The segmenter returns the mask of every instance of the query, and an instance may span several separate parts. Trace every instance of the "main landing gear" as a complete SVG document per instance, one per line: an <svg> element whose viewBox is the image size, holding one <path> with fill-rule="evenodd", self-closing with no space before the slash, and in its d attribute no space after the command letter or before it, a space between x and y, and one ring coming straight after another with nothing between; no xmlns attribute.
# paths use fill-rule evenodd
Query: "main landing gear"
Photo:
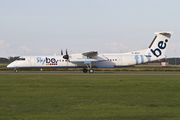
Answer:
<svg viewBox="0 0 180 120"><path fill-rule="evenodd" d="M94 69L93 71L92 66L93 65L89 64L89 67L87 63L86 65L88 69L84 68L83 71L83 73L87 73L89 68L89 73L94 73Z"/></svg>
<svg viewBox="0 0 180 120"><path fill-rule="evenodd" d="M83 70L83 73L87 73L88 71L85 67ZM89 73L94 73L94 70L93 69L89 69Z"/></svg>

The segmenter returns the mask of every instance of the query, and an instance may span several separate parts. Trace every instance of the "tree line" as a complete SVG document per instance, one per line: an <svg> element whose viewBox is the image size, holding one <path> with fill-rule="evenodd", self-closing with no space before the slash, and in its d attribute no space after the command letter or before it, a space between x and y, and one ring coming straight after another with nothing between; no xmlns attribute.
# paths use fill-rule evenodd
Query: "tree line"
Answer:
<svg viewBox="0 0 180 120"><path fill-rule="evenodd" d="M18 56L16 57L11 57L11 59L9 59L1 57L0 59L0 63L10 63L14 61L20 57Z"/></svg>

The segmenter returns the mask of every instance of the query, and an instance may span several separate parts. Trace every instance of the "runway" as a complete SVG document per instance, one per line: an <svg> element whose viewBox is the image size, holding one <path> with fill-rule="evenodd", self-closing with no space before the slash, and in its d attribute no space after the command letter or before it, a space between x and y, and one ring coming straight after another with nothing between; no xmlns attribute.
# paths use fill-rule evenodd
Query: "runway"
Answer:
<svg viewBox="0 0 180 120"><path fill-rule="evenodd" d="M134 73L128 73L130 72L124 73L115 73L111 72L107 73L109 72L103 73L75 73L71 72L73 73L67 72L68 73L64 72L17 72L19 73L11 72L0 72L0 74L25 74L23 75L28 74L39 74L46 75L44 74L52 75L50 74L55 75L180 75L180 73L169 73L171 72L167 73L169 72L165 73L153 73L147 72L149 73L142 73L144 72L140 73L142 72Z"/></svg>

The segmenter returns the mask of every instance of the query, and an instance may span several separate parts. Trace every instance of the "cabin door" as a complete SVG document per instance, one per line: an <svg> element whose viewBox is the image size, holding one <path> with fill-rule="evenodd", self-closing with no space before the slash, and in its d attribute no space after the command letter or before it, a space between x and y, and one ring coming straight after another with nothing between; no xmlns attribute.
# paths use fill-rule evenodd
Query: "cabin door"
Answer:
<svg viewBox="0 0 180 120"><path fill-rule="evenodd" d="M123 57L119 56L117 58L117 66L123 65L122 64L122 58Z"/></svg>

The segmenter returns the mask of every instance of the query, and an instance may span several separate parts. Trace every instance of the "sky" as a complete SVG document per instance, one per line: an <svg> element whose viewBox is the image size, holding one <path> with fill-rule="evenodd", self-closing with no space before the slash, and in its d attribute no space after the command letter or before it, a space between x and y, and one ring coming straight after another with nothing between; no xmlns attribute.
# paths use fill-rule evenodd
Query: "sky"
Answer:
<svg viewBox="0 0 180 120"><path fill-rule="evenodd" d="M121 53L144 49L148 48L154 37L154 32L169 31L174 31L165 54L169 57L180 57L180 6L180 0L107 0L0 0L0 57L17 56L54 55L59 55L62 49L65 53L66 48L70 54L77 53L82 53L96 50L99 53Z"/></svg>

